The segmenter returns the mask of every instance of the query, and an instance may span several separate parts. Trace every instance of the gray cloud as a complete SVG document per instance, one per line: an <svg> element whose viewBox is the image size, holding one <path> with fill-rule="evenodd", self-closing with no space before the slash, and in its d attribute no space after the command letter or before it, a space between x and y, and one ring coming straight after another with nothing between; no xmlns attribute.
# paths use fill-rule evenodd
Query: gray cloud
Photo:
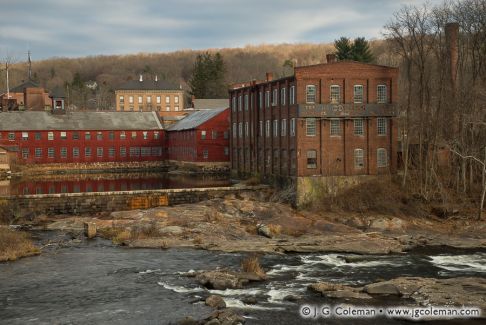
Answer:
<svg viewBox="0 0 486 325"><path fill-rule="evenodd" d="M295 42L330 42L341 36L364 36L368 38L379 37L382 27L403 4L422 4L423 0L377 0L373 1L355 0L330 1L326 0L278 0L261 1L254 0L238 1L210 0L167 0L163 1L139 0L31 0L17 1L9 0L9 4L3 6L0 12L0 56L4 56L7 51L15 56L24 57L27 49L31 49L34 59L56 56L78 57L88 55L170 51L185 48L202 49L207 48L244 46L248 44ZM429 3L439 3L443 0L434 0Z"/></svg>

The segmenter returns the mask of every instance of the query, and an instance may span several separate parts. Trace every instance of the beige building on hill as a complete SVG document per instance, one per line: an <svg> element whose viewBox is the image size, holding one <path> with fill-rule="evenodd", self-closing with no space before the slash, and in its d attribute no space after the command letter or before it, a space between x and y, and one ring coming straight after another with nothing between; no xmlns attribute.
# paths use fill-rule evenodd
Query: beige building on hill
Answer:
<svg viewBox="0 0 486 325"><path fill-rule="evenodd" d="M165 81L157 80L144 80L141 75L139 80L131 80L115 90L116 106L116 111L153 111L158 112L161 117L171 117L184 115L184 91L178 86Z"/></svg>

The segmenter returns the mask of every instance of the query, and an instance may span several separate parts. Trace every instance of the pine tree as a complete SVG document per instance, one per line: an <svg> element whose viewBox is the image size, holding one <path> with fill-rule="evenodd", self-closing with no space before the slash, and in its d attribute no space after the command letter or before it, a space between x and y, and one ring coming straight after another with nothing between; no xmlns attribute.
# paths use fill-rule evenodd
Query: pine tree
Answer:
<svg viewBox="0 0 486 325"><path fill-rule="evenodd" d="M216 53L214 56L207 52L206 53L197 55L194 65L193 73L189 83L191 90L191 94L198 98L227 98L227 88L225 82L225 65L222 57L220 53Z"/></svg>
<svg viewBox="0 0 486 325"><path fill-rule="evenodd" d="M368 41L366 41L364 37L359 37L354 40L352 48L352 60L369 63L370 62L374 59L372 54L369 48L369 44Z"/></svg>
<svg viewBox="0 0 486 325"><path fill-rule="evenodd" d="M373 62L374 58L369 47L368 41L363 37L359 37L354 39L353 43L351 43L350 39L342 36L339 40L335 40L334 45L336 49L336 55L338 60L352 60L362 62Z"/></svg>
<svg viewBox="0 0 486 325"><path fill-rule="evenodd" d="M350 60L352 57L352 46L348 37L342 37L338 40L335 40L334 45L336 49L336 56L338 60Z"/></svg>

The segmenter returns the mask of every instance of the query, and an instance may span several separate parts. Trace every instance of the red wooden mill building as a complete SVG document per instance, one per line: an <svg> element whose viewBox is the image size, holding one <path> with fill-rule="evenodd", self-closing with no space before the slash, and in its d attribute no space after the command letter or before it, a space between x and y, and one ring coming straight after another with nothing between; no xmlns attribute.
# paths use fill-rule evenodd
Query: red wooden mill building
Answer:
<svg viewBox="0 0 486 325"><path fill-rule="evenodd" d="M16 154L17 163L24 164L78 163L109 162L158 161L165 159L163 152L164 131L155 112L138 112L134 113L114 112L71 112L64 114L53 114L49 112L17 112L0 113L0 146Z"/></svg>
<svg viewBox="0 0 486 325"><path fill-rule="evenodd" d="M215 108L213 109L203 110L194 112L167 129L168 151L168 159L173 162L180 162L192 164L204 164L225 166L229 166L230 155L229 144L229 108Z"/></svg>
<svg viewBox="0 0 486 325"><path fill-rule="evenodd" d="M230 90L231 112L231 138L232 172L240 174L257 174L265 177L276 178L280 177L296 179L298 184L318 181L325 182L329 180L328 176L346 176L345 182L350 182L352 176L387 174L396 170L397 136L396 108L398 89L398 68L349 61L335 62L333 55L328 55L328 63L294 68L294 76L274 80L268 72L266 81L253 81L237 84Z"/></svg>

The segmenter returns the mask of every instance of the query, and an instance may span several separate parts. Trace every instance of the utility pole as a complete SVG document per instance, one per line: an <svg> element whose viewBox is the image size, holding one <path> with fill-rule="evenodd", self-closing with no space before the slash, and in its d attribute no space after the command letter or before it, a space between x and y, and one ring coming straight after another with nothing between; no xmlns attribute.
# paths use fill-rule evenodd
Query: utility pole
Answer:
<svg viewBox="0 0 486 325"><path fill-rule="evenodd" d="M6 66L6 79L7 95L7 100L10 99L9 88L9 64L7 59Z"/></svg>

